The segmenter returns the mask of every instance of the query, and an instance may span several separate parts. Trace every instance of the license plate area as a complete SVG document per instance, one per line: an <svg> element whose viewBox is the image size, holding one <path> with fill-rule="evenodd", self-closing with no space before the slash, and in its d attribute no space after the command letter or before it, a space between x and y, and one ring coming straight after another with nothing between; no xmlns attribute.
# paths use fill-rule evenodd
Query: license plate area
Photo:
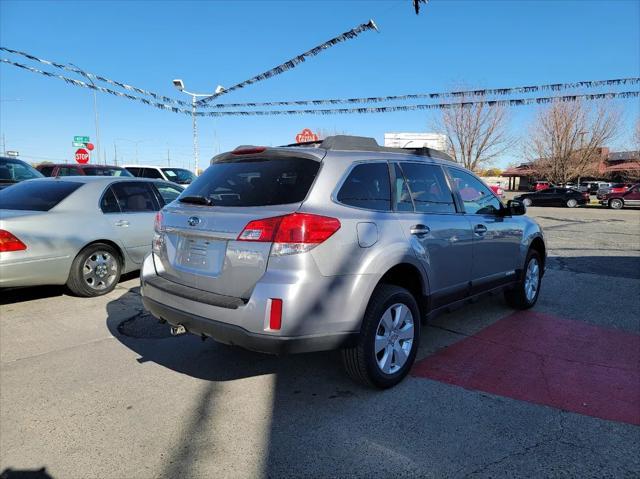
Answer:
<svg viewBox="0 0 640 479"><path fill-rule="evenodd" d="M178 242L176 262L176 267L183 270L204 273L211 275L217 275L221 272L224 262L226 251L227 242L223 240L212 240L204 238L185 236L181 236Z"/></svg>

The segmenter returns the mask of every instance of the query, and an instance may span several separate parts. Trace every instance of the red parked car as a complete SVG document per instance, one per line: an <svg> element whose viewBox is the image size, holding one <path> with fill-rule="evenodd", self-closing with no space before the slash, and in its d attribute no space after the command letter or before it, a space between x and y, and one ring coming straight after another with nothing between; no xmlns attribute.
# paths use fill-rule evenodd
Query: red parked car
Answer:
<svg viewBox="0 0 640 479"><path fill-rule="evenodd" d="M552 186L550 182L546 181L536 181L533 187L533 191L541 191L549 188Z"/></svg>
<svg viewBox="0 0 640 479"><path fill-rule="evenodd" d="M124 168L116 166L85 164L56 164L44 163L35 168L47 177L72 176L112 176L133 177L133 175Z"/></svg>
<svg viewBox="0 0 640 479"><path fill-rule="evenodd" d="M609 207L613 209L620 209L626 206L640 206L640 184L636 184L622 193L615 193L611 192L605 195L600 200L601 205Z"/></svg>
<svg viewBox="0 0 640 479"><path fill-rule="evenodd" d="M490 188L498 197L503 198L505 197L503 188L498 184L494 185L489 185Z"/></svg>

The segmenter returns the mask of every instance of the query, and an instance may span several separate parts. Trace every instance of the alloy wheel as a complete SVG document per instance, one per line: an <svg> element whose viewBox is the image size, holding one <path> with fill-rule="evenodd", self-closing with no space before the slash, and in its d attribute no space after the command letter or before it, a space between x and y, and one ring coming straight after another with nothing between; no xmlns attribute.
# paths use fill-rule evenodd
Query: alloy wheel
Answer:
<svg viewBox="0 0 640 479"><path fill-rule="evenodd" d="M540 275L540 270L538 260L535 258L531 258L526 270L524 288L527 301L532 302L535 298L539 287Z"/></svg>
<svg viewBox="0 0 640 479"><path fill-rule="evenodd" d="M414 319L410 309L405 304L397 303L388 308L382 316L380 320L376 331L374 352L376 357L376 361L379 368L384 374L393 374L397 372L404 366L408 359L413 346L415 333Z"/></svg>
<svg viewBox="0 0 640 479"><path fill-rule="evenodd" d="M89 256L85 261L83 267L83 278L85 282L91 289L98 290L104 290L111 286L117 277L117 261L109 252L103 251L96 251Z"/></svg>

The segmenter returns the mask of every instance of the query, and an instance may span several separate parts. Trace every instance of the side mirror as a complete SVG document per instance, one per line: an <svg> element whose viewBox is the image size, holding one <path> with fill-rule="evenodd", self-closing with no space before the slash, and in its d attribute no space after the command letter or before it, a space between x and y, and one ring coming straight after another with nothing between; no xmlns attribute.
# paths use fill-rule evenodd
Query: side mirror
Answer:
<svg viewBox="0 0 640 479"><path fill-rule="evenodd" d="M517 200L509 200L507 203L507 208L510 215L513 216L525 215L526 213L526 208L523 203Z"/></svg>

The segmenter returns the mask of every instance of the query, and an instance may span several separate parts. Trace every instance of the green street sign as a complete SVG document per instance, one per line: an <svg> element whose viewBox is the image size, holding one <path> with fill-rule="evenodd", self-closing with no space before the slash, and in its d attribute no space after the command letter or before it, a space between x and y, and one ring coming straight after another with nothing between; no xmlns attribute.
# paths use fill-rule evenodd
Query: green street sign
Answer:
<svg viewBox="0 0 640 479"><path fill-rule="evenodd" d="M75 147L84 147L86 146L85 143L81 142L74 141L73 143L72 141L72 146Z"/></svg>
<svg viewBox="0 0 640 479"><path fill-rule="evenodd" d="M74 142L84 143L88 143L90 140L91 139L87 136L74 136Z"/></svg>

